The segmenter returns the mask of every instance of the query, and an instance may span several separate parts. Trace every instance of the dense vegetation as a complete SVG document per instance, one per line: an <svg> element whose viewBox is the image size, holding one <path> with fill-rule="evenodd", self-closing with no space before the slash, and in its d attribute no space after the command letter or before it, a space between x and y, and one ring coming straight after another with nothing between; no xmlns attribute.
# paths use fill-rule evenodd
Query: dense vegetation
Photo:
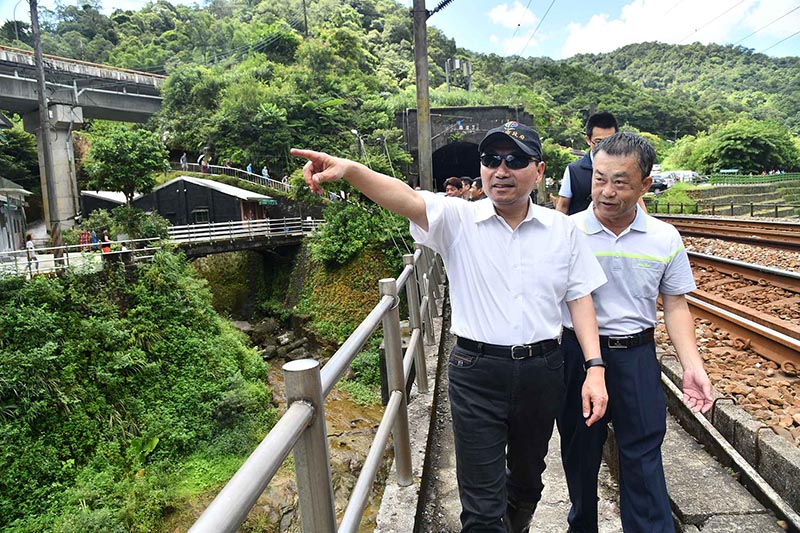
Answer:
<svg viewBox="0 0 800 533"><path fill-rule="evenodd" d="M226 480L274 422L274 414L265 380L266 366L257 352L247 347L242 336L212 310L209 290L197 279L182 256L165 252L135 271L108 267L102 275L73 273L61 278L7 279L0 281L0 527L4 531L155 531L172 509L180 508L183 501Z"/></svg>
<svg viewBox="0 0 800 533"><path fill-rule="evenodd" d="M266 369L258 354L213 311L209 293L180 256L165 253L133 273L111 267L101 277L73 273L59 279L9 280L0 283L0 528L10 531L157 531L164 517L197 494L217 489L273 422L264 376ZM402 165L411 161L394 120L395 111L416 106L411 18L407 8L393 0L213 0L200 7L153 1L139 10L118 10L103 16L97 0L83 0L42 14L44 52L78 59L167 74L162 112L142 129L118 129L157 143L164 137L172 154L209 152L215 161L230 159L237 167L267 165L274 177L289 173L298 185L300 162L288 154L291 146L307 146L359 159L376 169L400 177ZM800 71L797 58L775 59L741 48L706 45L632 45L608 54L578 56L564 61L478 54L459 47L434 27L429 27L431 106L520 105L534 116L534 126L542 132L550 171L557 177L569 159L563 147L584 148L582 127L589 109L614 111L625 128L642 132L656 145L663 164L706 172L735 167L743 172L800 168ZM377 301L376 278L397 275L408 238L407 224L352 195L350 202L333 202L326 216L328 222L294 270L309 277L292 276L286 261L254 291L262 292L257 311L306 316L316 334L341 341ZM29 190L38 184L35 141L16 123L0 143L0 169ZM131 235L163 234L163 224L121 211L88 219L86 229L104 226L126 228ZM0 28L0 43L31 49L28 25L9 21ZM454 56L472 61L471 92L460 73L452 74L450 92L445 89L444 61ZM89 152L93 141L118 128L91 122L78 140L78 159ZM354 372L367 387L376 385L376 351L361 356ZM246 287L232 283L230 293L220 293L217 303L226 310ZM292 193L302 201L309 194L296 186ZM89 181L79 159L80 184ZM230 270L243 273L250 265L238 263Z"/></svg>
<svg viewBox="0 0 800 533"><path fill-rule="evenodd" d="M177 5L161 0L137 10L118 10L107 16L100 14L98 0L84 0L78 5L61 4L42 15L45 52L81 59L170 74L164 90L164 109L150 127L165 136L172 151L211 152L216 160L230 159L237 166L266 164L273 175L290 174L300 164L288 155L290 146L306 146L361 159L393 171L409 159L394 123L394 111L415 106L412 20L406 7L393 0L287 0L282 2L215 0L202 7ZM652 134L662 160L681 137L706 135L738 118L769 122L786 137L800 135L800 58L772 58L741 47L693 44L680 46L651 43L627 46L608 54L580 55L563 61L478 54L457 45L433 26L428 27L431 105L521 105L534 116L535 126L555 145L584 149L582 127L589 109L611 110L621 119L624 128ZM30 48L30 33L26 25L7 23L0 30L0 43ZM451 73L451 91L445 91L444 61L454 56L472 61L471 92L461 72ZM713 170L735 166L728 161L697 156ZM784 171L797 167L796 154L782 154ZM726 157L724 150L710 150L710 154Z"/></svg>

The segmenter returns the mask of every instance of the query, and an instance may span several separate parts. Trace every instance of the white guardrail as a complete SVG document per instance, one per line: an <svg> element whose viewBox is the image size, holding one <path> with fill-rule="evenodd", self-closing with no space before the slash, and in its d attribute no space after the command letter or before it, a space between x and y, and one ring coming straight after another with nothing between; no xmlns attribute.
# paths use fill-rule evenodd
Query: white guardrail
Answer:
<svg viewBox="0 0 800 533"><path fill-rule="evenodd" d="M399 277L379 280L380 298L376 305L323 367L314 359L304 359L288 362L283 367L287 406L285 413L193 525L188 533L211 533L236 532L289 453L293 452L299 505L303 533L357 533L390 438L393 445L397 483L402 487L413 484L406 388L413 367L416 371L416 383L420 394L429 393L423 342L431 346L436 342L433 326L433 318L439 314L435 302L443 275L439 260L432 251L417 245L416 253L403 256L404 268ZM382 325L389 398L372 444L338 525L336 518L325 417L325 398L345 373L368 339ZM410 333L404 354L400 327L399 302L403 290L406 294Z"/></svg>
<svg viewBox="0 0 800 533"><path fill-rule="evenodd" d="M115 260L131 263L149 260L163 245L157 237L147 239L125 239L110 242L113 251L102 252L100 243L71 245L56 247L48 247L36 246L33 255L29 257L27 250L17 250L0 252L0 276L19 275L32 276L36 274L48 274L69 269L86 269L92 271L102 270L104 261ZM249 220L218 223L186 225L170 227L167 241L177 244L199 244L223 241L246 240L286 236L303 236L311 233L323 224L325 220L297 217L290 218Z"/></svg>
<svg viewBox="0 0 800 533"><path fill-rule="evenodd" d="M291 188L289 184L284 182L265 177L259 174L249 172L241 169L216 165L208 165L210 175L224 175L231 176L246 181L274 189L289 192ZM195 173L202 173L202 166L196 163L187 163L184 169L180 163L172 162L170 164L172 169L178 171L187 171Z"/></svg>
<svg viewBox="0 0 800 533"><path fill-rule="evenodd" d="M33 254L29 255L27 250L17 250L0 252L0 277L22 275L31 277L37 274L49 274L69 269L93 271L101 271L105 261L119 261L130 263L143 261L151 259L156 251L161 248L157 238L149 239L130 239L107 242L114 251L102 252L101 243L70 245L58 247L35 247Z"/></svg>
<svg viewBox="0 0 800 533"><path fill-rule="evenodd" d="M169 228L169 238L172 242L180 244L189 243L199 243L226 240L253 239L267 237L298 235L310 234L323 224L323 220L309 218L291 217L280 219L268 219L246 220L229 222L173 226Z"/></svg>

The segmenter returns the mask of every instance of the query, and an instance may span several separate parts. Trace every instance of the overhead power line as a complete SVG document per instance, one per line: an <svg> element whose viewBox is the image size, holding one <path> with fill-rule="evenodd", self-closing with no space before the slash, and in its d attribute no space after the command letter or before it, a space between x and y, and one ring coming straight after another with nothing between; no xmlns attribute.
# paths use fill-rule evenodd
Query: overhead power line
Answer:
<svg viewBox="0 0 800 533"><path fill-rule="evenodd" d="M678 42L677 44L681 44L687 39L695 34L707 26L720 18L744 2L744 0L741 0L720 14L710 20L703 25L696 29Z"/></svg>
<svg viewBox="0 0 800 533"><path fill-rule="evenodd" d="M753 35L754 35L762 30L775 23L797 10L800 9L800 5L799 5L769 23L765 25L748 35L733 44L735 46L744 41Z"/></svg>
<svg viewBox="0 0 800 533"><path fill-rule="evenodd" d="M758 53L764 53L772 48L797 35L800 34L800 30L799 30L794 33L783 39L777 42L765 49Z"/></svg>
<svg viewBox="0 0 800 533"><path fill-rule="evenodd" d="M542 18L539 22L523 48L522 49L519 55L522 56L525 50L535 35L549 13L554 4L556 0L552 0L550 4Z"/></svg>
<svg viewBox="0 0 800 533"><path fill-rule="evenodd" d="M518 23L517 24L511 38L512 43L514 39L521 25L522 24ZM525 10L528 11L529 9L530 4L533 0L528 0L528 2L525 7Z"/></svg>

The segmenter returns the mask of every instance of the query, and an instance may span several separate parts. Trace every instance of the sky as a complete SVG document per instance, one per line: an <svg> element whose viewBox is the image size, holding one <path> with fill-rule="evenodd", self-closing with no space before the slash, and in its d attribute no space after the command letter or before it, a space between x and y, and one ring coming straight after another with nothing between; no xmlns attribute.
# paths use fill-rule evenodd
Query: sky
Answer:
<svg viewBox="0 0 800 533"><path fill-rule="evenodd" d="M440 29L460 47L481 53L562 59L581 53L599 53L608 52L631 43L657 41L670 44L711 43L739 45L773 57L800 56L800 0L522 0L516 1L490 0L452 0L450 4L429 18L427 23ZM0 0L0 24L16 15L17 20L29 21L28 0ZM101 0L107 15L115 8L139 10L147 4L147 0ZM432 12L440 1L426 0L426 8ZM41 5L52 8L56 0L39 0ZM171 0L175 3L191 4L203 1ZM413 0L398 0L411 7ZM68 5L79 0L61 0Z"/></svg>

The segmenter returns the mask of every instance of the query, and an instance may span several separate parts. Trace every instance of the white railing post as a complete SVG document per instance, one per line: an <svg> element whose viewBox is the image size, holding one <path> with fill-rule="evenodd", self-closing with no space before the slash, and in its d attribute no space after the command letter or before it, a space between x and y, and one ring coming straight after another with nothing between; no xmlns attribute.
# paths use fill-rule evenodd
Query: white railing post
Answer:
<svg viewBox="0 0 800 533"><path fill-rule="evenodd" d="M321 383L319 362L312 359L290 361L283 366L287 407L298 400L311 404L314 410L314 418L295 444L294 455L299 503L303 533L334 533L336 529L336 522L324 409L324 400Z"/></svg>
<svg viewBox="0 0 800 533"><path fill-rule="evenodd" d="M404 266L412 268L412 273L405 285L409 312L409 327L411 331L418 329L422 334L422 325L420 315L420 303L418 282L415 273L414 254L404 254L403 259ZM414 359L414 363L416 370L416 379L419 392L424 394L428 392L428 385L425 356L423 347L421 342L417 342L415 348Z"/></svg>
<svg viewBox="0 0 800 533"><path fill-rule="evenodd" d="M380 296L391 296L395 302L392 308L385 313L382 319L383 327L387 380L390 391L399 391L402 395L401 403L392 431L395 455L396 474L399 486L408 486L413 483L408 420L405 377L403 366L402 344L399 323L399 300L397 292L396 280L392 277L379 280Z"/></svg>

